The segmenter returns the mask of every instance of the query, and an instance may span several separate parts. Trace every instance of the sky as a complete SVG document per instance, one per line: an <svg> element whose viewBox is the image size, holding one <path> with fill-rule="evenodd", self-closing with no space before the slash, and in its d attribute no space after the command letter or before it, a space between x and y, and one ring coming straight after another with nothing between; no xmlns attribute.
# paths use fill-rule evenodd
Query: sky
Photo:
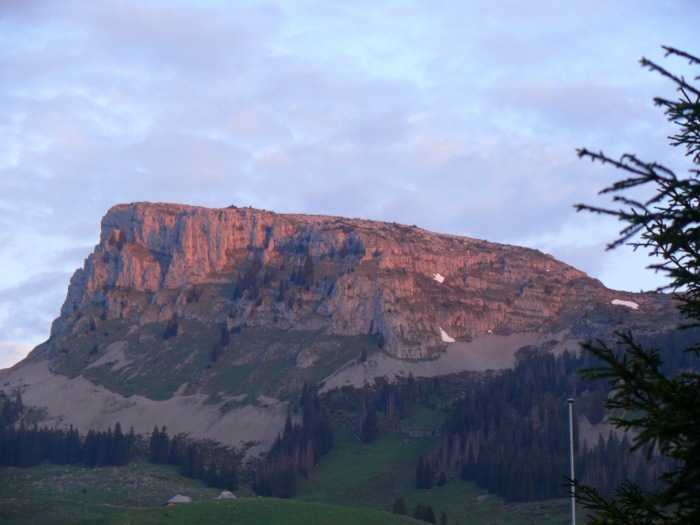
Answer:
<svg viewBox="0 0 700 525"><path fill-rule="evenodd" d="M584 271L616 290L654 290L664 279L645 268L651 259L627 248L605 251L623 225L610 219L574 212L576 203L609 205L597 192L623 174L576 157L576 148L602 150L614 157L630 152L687 174L688 162L665 138L673 131L652 97L675 97L672 84L638 64L643 56L675 71L691 75L684 61L664 57L663 44L699 54L700 7L695 0L503 0L345 1L319 0L251 1L0 0L0 368L11 366L49 336L51 323L59 314L71 276L98 243L100 220L114 204L143 201L223 207L233 204L287 213L325 214L412 224L429 230L537 248Z"/></svg>

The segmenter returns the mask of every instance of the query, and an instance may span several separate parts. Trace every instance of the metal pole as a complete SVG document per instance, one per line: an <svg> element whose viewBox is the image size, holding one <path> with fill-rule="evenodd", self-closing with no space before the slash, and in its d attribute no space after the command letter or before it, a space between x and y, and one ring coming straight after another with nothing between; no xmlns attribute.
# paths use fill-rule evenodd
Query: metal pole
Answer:
<svg viewBox="0 0 700 525"><path fill-rule="evenodd" d="M569 408L569 426L570 448L570 468L571 488L571 525L576 525L575 504L575 487L573 482L575 478L574 469L574 446L573 423L573 406L574 398L568 398L567 401Z"/></svg>

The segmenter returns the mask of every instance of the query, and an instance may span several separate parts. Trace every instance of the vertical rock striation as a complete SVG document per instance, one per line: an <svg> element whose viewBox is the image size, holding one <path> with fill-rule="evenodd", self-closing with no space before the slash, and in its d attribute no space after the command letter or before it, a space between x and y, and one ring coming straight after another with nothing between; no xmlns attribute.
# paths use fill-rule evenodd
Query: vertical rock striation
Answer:
<svg viewBox="0 0 700 525"><path fill-rule="evenodd" d="M467 340L487 333L542 332L578 327L583 333L594 330L597 323L608 323L625 309L610 303L614 298L640 303L640 311L623 315L638 315L641 322L653 312L668 310L661 295L613 292L582 272L536 250L435 233L399 224L314 215L284 215L261 210L230 208L216 209L146 202L114 206L102 220L100 243L72 278L60 317L53 323L52 336L72 330L89 309L101 309L103 316L128 319L139 325L166 321L176 316L235 326L243 325L319 331L339 335L375 334L384 341L386 350L398 357L424 358L444 348L438 326L453 338ZM432 278L436 272L445 277L443 284Z"/></svg>

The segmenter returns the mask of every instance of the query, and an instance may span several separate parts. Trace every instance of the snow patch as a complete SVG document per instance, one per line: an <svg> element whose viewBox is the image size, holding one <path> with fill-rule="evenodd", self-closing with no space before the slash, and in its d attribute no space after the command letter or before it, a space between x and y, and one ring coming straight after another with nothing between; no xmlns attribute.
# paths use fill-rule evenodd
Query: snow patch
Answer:
<svg viewBox="0 0 700 525"><path fill-rule="evenodd" d="M443 342L450 343L454 343L455 339L451 337L441 328L439 328L441 336Z"/></svg>
<svg viewBox="0 0 700 525"><path fill-rule="evenodd" d="M610 302L614 305L618 305L625 306L634 310L637 310L640 306L636 303L631 301L627 301L618 299L615 299Z"/></svg>
<svg viewBox="0 0 700 525"><path fill-rule="evenodd" d="M433 275L433 279L439 283L441 284L444 282L445 278L441 274L437 273L436 273L434 274Z"/></svg>

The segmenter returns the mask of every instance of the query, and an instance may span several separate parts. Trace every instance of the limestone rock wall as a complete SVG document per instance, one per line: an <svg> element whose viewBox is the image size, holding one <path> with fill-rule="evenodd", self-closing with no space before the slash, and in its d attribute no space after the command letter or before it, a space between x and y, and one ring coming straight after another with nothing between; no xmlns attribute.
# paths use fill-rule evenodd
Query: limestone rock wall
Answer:
<svg viewBox="0 0 700 525"><path fill-rule="evenodd" d="M620 309L610 304L612 298L631 300L652 307L659 301L655 296L614 292L574 268L536 250L429 232L418 228L389 223L311 215L284 215L254 209L211 209L171 204L138 203L114 206L103 219L99 244L72 278L61 314L52 327L52 334L71 329L84 313L101 309L105 315L132 319L137 324L167 321L174 316L198 318L235 327L244 323L300 330L322 330L332 334L351 335L374 333L385 341L387 350L399 357L425 357L445 346L440 337L439 326L456 339L466 339L488 333L546 332L579 322L595 323L595 315L614 316ZM442 285L432 278L436 272L445 277Z"/></svg>

